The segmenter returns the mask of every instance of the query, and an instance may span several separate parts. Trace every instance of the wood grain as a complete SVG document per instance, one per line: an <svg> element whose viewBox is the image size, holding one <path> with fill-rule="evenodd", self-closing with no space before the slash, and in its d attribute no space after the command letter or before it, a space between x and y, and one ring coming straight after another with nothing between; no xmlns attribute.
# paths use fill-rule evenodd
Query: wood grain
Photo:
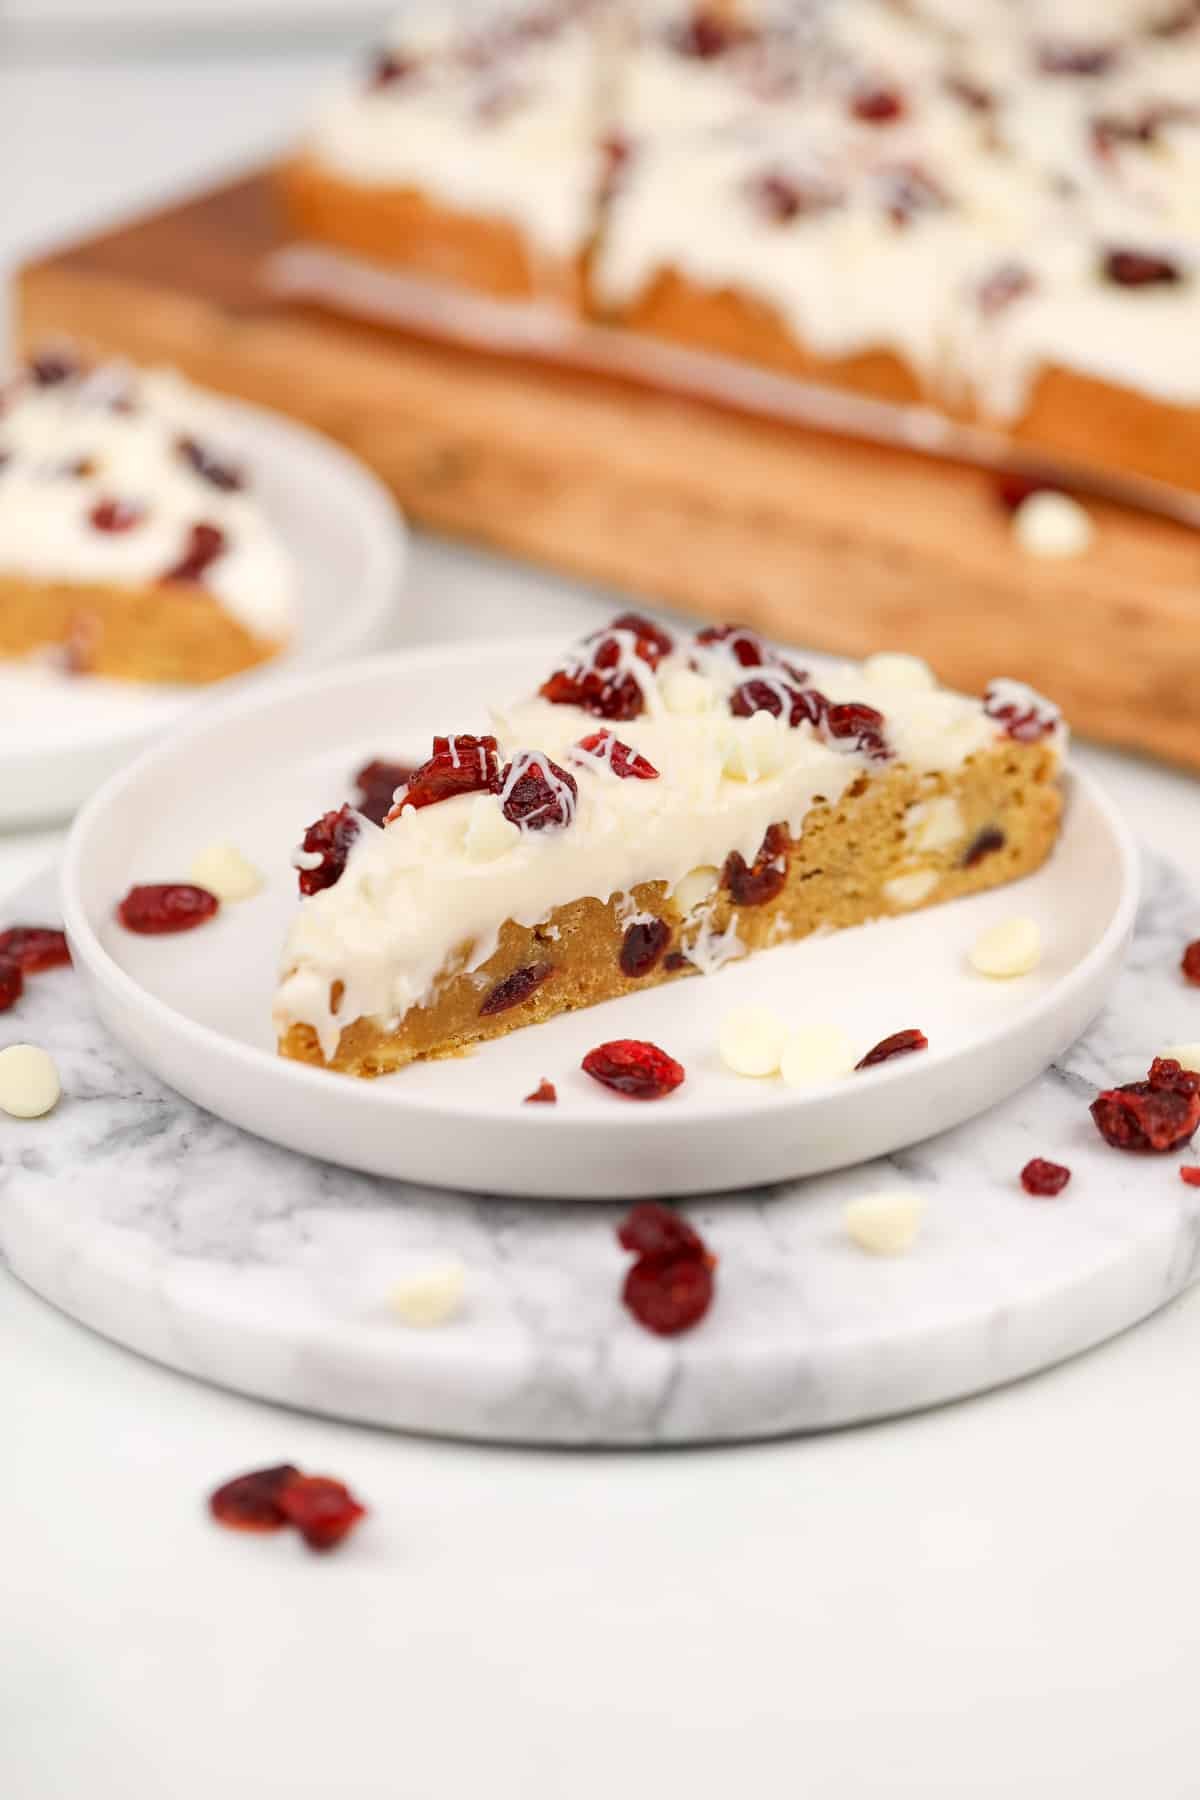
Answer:
<svg viewBox="0 0 1200 1800"><path fill-rule="evenodd" d="M263 259L284 242L267 171L31 264L19 274L20 333L28 343L62 332L143 360L167 359L206 384L298 416L340 440L378 471L417 522L710 617L739 617L774 635L851 654L896 647L921 652L950 682L976 691L996 673L1023 677L1057 697L1079 732L1200 767L1200 533L1096 502L1094 549L1071 562L1036 561L1019 550L987 475L770 422L608 378L465 351L276 300L261 281Z"/></svg>

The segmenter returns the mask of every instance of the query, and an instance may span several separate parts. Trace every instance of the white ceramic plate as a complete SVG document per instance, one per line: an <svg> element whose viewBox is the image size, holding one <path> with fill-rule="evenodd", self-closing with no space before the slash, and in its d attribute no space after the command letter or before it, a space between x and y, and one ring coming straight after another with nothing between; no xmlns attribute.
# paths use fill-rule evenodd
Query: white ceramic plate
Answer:
<svg viewBox="0 0 1200 1800"><path fill-rule="evenodd" d="M859 1162L923 1139L985 1109L1037 1075L1078 1036L1101 1006L1132 929L1137 893L1136 855L1121 824L1089 781L1073 775L1064 838L1047 867L1017 887L759 954L708 979L678 983L512 1033L468 1058L417 1065L390 1078L364 1083L275 1057L269 1011L284 932L298 902L289 855L310 820L351 795L351 773L371 755L424 756L433 730L481 728L489 699L527 692L562 646L540 641L435 649L363 663L222 702L110 782L75 823L63 868L63 911L77 959L102 1020L128 1050L182 1094L242 1127L297 1150L379 1174L470 1190L582 1199L694 1193L762 1184ZM888 1033L915 1025L928 1033L930 1051L806 1092L733 1077L716 1057L718 1023L731 1006L764 1001L795 1020L837 1020L865 1050ZM189 935L146 940L122 931L112 909L132 882L184 879L195 851L213 839L231 839L270 876L266 892ZM688 1068L687 1084L663 1103L638 1105L607 1093L580 1072L580 1058L593 1044L616 1037L651 1038ZM1047 954L1034 976L993 984L969 972L964 954L982 926L1020 910L1041 922ZM557 1107L521 1105L543 1075L558 1084Z"/></svg>
<svg viewBox="0 0 1200 1800"><path fill-rule="evenodd" d="M405 528L387 491L362 465L325 437L270 413L229 401L227 439L232 451L252 472L258 496L297 560L297 635L285 654L274 662L216 687L164 687L28 673L0 661L0 828L65 817L187 708L302 669L324 669L379 644L400 588L406 557Z"/></svg>

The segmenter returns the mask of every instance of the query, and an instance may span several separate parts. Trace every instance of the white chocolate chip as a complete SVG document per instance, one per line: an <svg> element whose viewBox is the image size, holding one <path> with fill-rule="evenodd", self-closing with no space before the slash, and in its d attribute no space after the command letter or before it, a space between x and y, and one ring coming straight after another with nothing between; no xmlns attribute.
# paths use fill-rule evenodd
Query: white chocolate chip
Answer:
<svg viewBox="0 0 1200 1800"><path fill-rule="evenodd" d="M61 1086L54 1061L43 1049L27 1044L14 1044L0 1051L0 1110L14 1117L28 1119L42 1116L53 1110L61 1095Z"/></svg>
<svg viewBox="0 0 1200 1800"><path fill-rule="evenodd" d="M938 883L939 873L935 870L919 870L893 877L883 885L883 894L888 903L901 907L915 907L928 898Z"/></svg>
<svg viewBox="0 0 1200 1800"><path fill-rule="evenodd" d="M748 1006L731 1011L722 1021L719 1036L719 1050L722 1061L736 1074L748 1077L765 1077L775 1074L779 1069L786 1031L783 1021L766 1007Z"/></svg>
<svg viewBox="0 0 1200 1800"><path fill-rule="evenodd" d="M1162 1058L1177 1061L1184 1070L1200 1072L1200 1042L1192 1042L1165 1049L1159 1053Z"/></svg>
<svg viewBox="0 0 1200 1800"><path fill-rule="evenodd" d="M498 799L492 795L476 795L473 800L464 840L465 853L470 860L476 862L491 862L518 844L521 836L519 828L504 816Z"/></svg>
<svg viewBox="0 0 1200 1800"><path fill-rule="evenodd" d="M932 669L924 660L915 656L898 653L878 653L867 658L862 666L862 674L869 682L894 689L914 690L933 690L938 684Z"/></svg>
<svg viewBox="0 0 1200 1800"><path fill-rule="evenodd" d="M732 723L725 742L724 772L729 778L753 783L777 773L787 757L786 729L769 711L761 710L745 720Z"/></svg>
<svg viewBox="0 0 1200 1800"><path fill-rule="evenodd" d="M448 1322L461 1311L465 1290L465 1270L459 1262L448 1262L408 1276L396 1284L391 1291L390 1304L394 1313L407 1325L425 1328L434 1327Z"/></svg>
<svg viewBox="0 0 1200 1800"><path fill-rule="evenodd" d="M1080 555L1092 545L1095 529L1088 514L1080 504L1065 494L1039 490L1024 500L1013 515L1013 529L1020 547L1030 555L1046 558L1066 558Z"/></svg>
<svg viewBox="0 0 1200 1800"><path fill-rule="evenodd" d="M836 1026L818 1024L808 1026L789 1034L785 1041L780 1061L780 1073L786 1086L801 1087L839 1078L850 1073L855 1067L856 1053L850 1038Z"/></svg>
<svg viewBox="0 0 1200 1800"><path fill-rule="evenodd" d="M960 806L953 795L937 795L926 801L914 803L908 810L905 822L906 837L916 849L933 852L948 848L965 837L965 824Z"/></svg>
<svg viewBox="0 0 1200 1800"><path fill-rule="evenodd" d="M233 903L253 897L262 890L264 883L262 875L232 843L216 842L207 846L194 858L189 871L189 880L213 894L223 903Z"/></svg>
<svg viewBox="0 0 1200 1800"><path fill-rule="evenodd" d="M665 676L661 683L662 698L667 710L676 715L698 715L710 711L715 704L716 692L713 683L697 672L687 669L675 669Z"/></svg>
<svg viewBox="0 0 1200 1800"><path fill-rule="evenodd" d="M718 885L720 872L714 866L701 866L692 870L678 883L671 896L681 915L686 917L710 897Z"/></svg>
<svg viewBox="0 0 1200 1800"><path fill-rule="evenodd" d="M980 934L968 954L969 963L979 973L994 979L1007 979L1027 974L1037 967L1041 959L1041 934L1036 922L1026 917L1015 917L1000 922Z"/></svg>
<svg viewBox="0 0 1200 1800"><path fill-rule="evenodd" d="M927 1206L924 1197L909 1190L887 1190L854 1199L845 1206L843 1215L846 1230L853 1242L868 1253L884 1256L903 1255L913 1246Z"/></svg>

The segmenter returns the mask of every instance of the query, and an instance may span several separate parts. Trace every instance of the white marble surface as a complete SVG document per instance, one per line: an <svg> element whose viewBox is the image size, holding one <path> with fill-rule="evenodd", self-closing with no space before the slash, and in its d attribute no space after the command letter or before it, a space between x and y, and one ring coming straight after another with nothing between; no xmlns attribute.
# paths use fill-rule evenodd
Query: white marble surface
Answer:
<svg viewBox="0 0 1200 1800"><path fill-rule="evenodd" d="M1012 1800L1013 1795L1189 1800L1195 1792L1200 1443L1191 1423L1200 1346L1200 1291L1097 1352L975 1401L868 1428L730 1450L573 1454L487 1449L410 1439L288 1413L171 1374L80 1330L0 1271L0 1525L8 1548L0 1581L0 1790L24 1800L211 1800L214 1793L308 1800L430 1800L486 1793L493 1800L610 1800L617 1794L839 1800ZM0 147L6 167L0 257L197 177L259 148L299 109L324 56L128 58L46 68L6 61L0 35ZM198 1498L220 1476L284 1457L345 1475L373 1505L373 1520L337 1562L308 1562L292 1542L230 1539L207 1525ZM422 639L481 628L541 629L589 609L485 558L423 546L405 630ZM1200 784L1131 759L1085 752L1145 840L1200 878ZM37 868L54 840L0 839L0 889Z"/></svg>
<svg viewBox="0 0 1200 1800"><path fill-rule="evenodd" d="M240 1132L163 1087L116 1046L92 1014L79 977L66 970L30 982L16 1027L55 1057L65 1092L53 1119L9 1123L0 1168L0 1253L19 1277L75 1319L178 1370L260 1397L368 1423L491 1440L572 1445L711 1443L844 1425L946 1401L1035 1371L1111 1336L1175 1298L1200 1270L1200 1192L1178 1180L1178 1158L1121 1157L1102 1143L1085 1111L1095 1089L1142 1075L1155 1044L1180 1041L1199 1009L1178 973L1178 950L1200 901L1193 887L1160 864L1149 870L1137 934L1110 1006L1082 1040L1032 1086L968 1124L856 1170L692 1202L686 1210L719 1258L717 1301L700 1330L666 1343L636 1328L617 1298L627 1261L614 1236L626 1206L504 1201L379 1179L312 1161ZM929 1204L916 1250L895 1263L868 1256L848 1242L841 1213L848 1198L886 1188L913 1190ZM404 1329L387 1301L396 1281L450 1260L466 1269L463 1313L437 1330ZM1052 1203L1024 1195L1017 1173L1036 1154L1065 1161L1073 1172L1068 1190ZM12 902L16 918L54 918L54 881L42 877Z"/></svg>

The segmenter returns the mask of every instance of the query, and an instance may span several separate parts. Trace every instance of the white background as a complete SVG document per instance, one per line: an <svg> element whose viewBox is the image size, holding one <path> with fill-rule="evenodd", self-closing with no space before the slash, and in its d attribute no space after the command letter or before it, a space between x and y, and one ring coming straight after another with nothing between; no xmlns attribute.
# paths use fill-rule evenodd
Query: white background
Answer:
<svg viewBox="0 0 1200 1800"><path fill-rule="evenodd" d="M526 1453L408 1440L294 1416L196 1386L87 1335L0 1274L0 1794L7 1800L368 1800L533 1800L940 1797L1177 1800L1196 1795L1200 1480L1195 1394L1200 1357L1200 1298L1194 1295L1114 1345L1016 1388L929 1415L818 1439L738 1449L620 1455ZM289 47L256 56L215 51L0 62L0 255L14 254L255 154L292 128L331 54L289 35ZM283 1457L344 1476L371 1502L373 1518L343 1555L320 1562L293 1542L231 1538L205 1523L200 1498L220 1477ZM575 627L601 603L488 558L422 545L398 637ZM1197 783L1120 757L1087 754L1144 838L1200 872ZM52 840L0 840L0 891L43 857Z"/></svg>

